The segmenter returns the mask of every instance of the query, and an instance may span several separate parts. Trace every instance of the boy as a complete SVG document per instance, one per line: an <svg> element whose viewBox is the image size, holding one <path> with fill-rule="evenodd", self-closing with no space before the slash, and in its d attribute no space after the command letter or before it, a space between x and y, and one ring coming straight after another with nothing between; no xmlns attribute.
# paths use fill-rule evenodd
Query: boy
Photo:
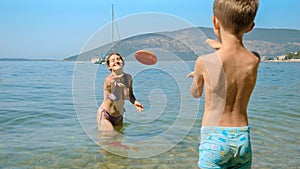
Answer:
<svg viewBox="0 0 300 169"><path fill-rule="evenodd" d="M244 34L252 30L254 26L254 21L258 7L258 0L215 0L213 9L214 15L212 18L215 34L221 42L220 47L215 53L209 54L198 58L195 64L194 71L186 77L194 77L190 90L192 95L196 98L201 97L204 84L205 82L205 108L201 131L201 140L199 150L199 157L198 166L201 168L251 168L252 157L247 112L247 108L250 97L256 83L257 73L260 60L259 56L247 50L244 46L242 41Z"/></svg>
<svg viewBox="0 0 300 169"><path fill-rule="evenodd" d="M107 76L104 82L104 97L103 101L98 110L97 115L97 122L99 131L114 131L114 130L122 127L123 123L123 117L124 107L125 100L129 100L135 107L138 112L143 111L143 105L138 102L135 97L133 93L132 83L132 79L131 75L123 72L124 61L120 54L116 53L111 53L106 60L106 66L110 69L111 73Z"/></svg>

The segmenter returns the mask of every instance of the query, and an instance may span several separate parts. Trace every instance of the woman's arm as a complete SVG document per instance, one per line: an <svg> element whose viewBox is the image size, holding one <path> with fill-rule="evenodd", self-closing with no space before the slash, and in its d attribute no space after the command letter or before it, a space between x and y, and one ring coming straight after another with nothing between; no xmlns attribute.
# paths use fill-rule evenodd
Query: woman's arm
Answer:
<svg viewBox="0 0 300 169"><path fill-rule="evenodd" d="M144 108L142 104L137 101L133 93L132 77L129 75L128 74L129 86L129 99L130 101L134 106L138 112L140 112L144 110Z"/></svg>
<svg viewBox="0 0 300 169"><path fill-rule="evenodd" d="M103 88L103 93L104 99L108 97L111 93L111 83L110 85L111 78L109 77L110 75L109 76L105 78Z"/></svg>

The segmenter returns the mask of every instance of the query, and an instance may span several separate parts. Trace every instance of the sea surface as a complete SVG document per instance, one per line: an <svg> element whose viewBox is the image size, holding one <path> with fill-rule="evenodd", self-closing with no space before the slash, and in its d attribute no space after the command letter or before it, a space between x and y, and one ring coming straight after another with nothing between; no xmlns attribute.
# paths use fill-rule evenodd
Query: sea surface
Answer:
<svg viewBox="0 0 300 169"><path fill-rule="evenodd" d="M0 168L134 168L197 168L201 121L203 114L203 98L195 99L188 93L191 79L186 79L185 75L193 68L195 62L160 62L154 66L144 66L136 62L126 62L124 71L132 75L135 97L145 106L145 111L140 113L136 112L130 103L126 102L125 107L126 111L123 129L117 133L101 133L97 132L96 117L97 109L103 98L103 80L109 72L104 65L96 65L86 62L79 64L72 62L44 61L1 61L0 66ZM260 64L257 84L249 104L248 110L253 152L253 163L252 168L265 169L281 168L288 169L300 168L300 105L300 63L270 63L264 62Z"/></svg>

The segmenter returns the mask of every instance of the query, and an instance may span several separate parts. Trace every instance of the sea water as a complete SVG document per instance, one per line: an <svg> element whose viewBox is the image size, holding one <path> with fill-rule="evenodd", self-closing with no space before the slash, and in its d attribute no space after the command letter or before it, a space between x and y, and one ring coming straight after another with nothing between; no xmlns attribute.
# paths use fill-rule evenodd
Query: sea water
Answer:
<svg viewBox="0 0 300 169"><path fill-rule="evenodd" d="M110 137L99 137L96 122L96 111L103 98L103 82L105 77L109 72L104 65L95 65L88 62L77 64L70 62L44 61L18 61L14 62L4 61L0 63L0 168L197 168L201 121L203 114L203 99L194 99L188 92L191 80L184 77L193 67L195 62L162 62L155 66L143 66L136 62L126 62L124 71L130 73L134 78L133 84L135 96L145 107L145 112L137 113L128 101L125 106L126 111L124 123L124 129L120 132L121 138L106 145L100 144L101 140L110 140ZM253 163L252 168L299 168L300 123L300 108L299 104L300 96L300 63L260 63L257 84L250 101L248 110L253 152ZM129 138L134 138L132 142Z"/></svg>

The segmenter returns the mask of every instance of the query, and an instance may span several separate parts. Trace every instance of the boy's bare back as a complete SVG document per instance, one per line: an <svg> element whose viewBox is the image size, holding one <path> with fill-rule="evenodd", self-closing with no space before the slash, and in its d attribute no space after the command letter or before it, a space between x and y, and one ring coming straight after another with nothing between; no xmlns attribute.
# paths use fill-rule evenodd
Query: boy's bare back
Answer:
<svg viewBox="0 0 300 169"><path fill-rule="evenodd" d="M220 42L219 45L212 44L218 49L215 53L199 57L195 65L194 72L187 76L194 78L191 88L191 92L194 97L200 97L205 84L205 108L201 131L201 142L199 148L199 157L198 166L201 168L251 168L252 158L250 135L247 113L247 107L255 85L260 58L245 48L243 44L243 38L244 34L252 30L254 26L254 20L258 7L258 0L215 0L213 8L214 12L212 19L214 27L214 32Z"/></svg>
<svg viewBox="0 0 300 169"><path fill-rule="evenodd" d="M247 110L248 103L256 82L257 71L260 60L258 56L249 51L242 46L233 49L230 45L227 49L226 45L215 53L198 58L195 68L194 77L201 77L203 74L203 79L205 82L205 109L202 126L220 126L233 127L246 126L248 125ZM198 85L198 90L202 90L203 86Z"/></svg>

